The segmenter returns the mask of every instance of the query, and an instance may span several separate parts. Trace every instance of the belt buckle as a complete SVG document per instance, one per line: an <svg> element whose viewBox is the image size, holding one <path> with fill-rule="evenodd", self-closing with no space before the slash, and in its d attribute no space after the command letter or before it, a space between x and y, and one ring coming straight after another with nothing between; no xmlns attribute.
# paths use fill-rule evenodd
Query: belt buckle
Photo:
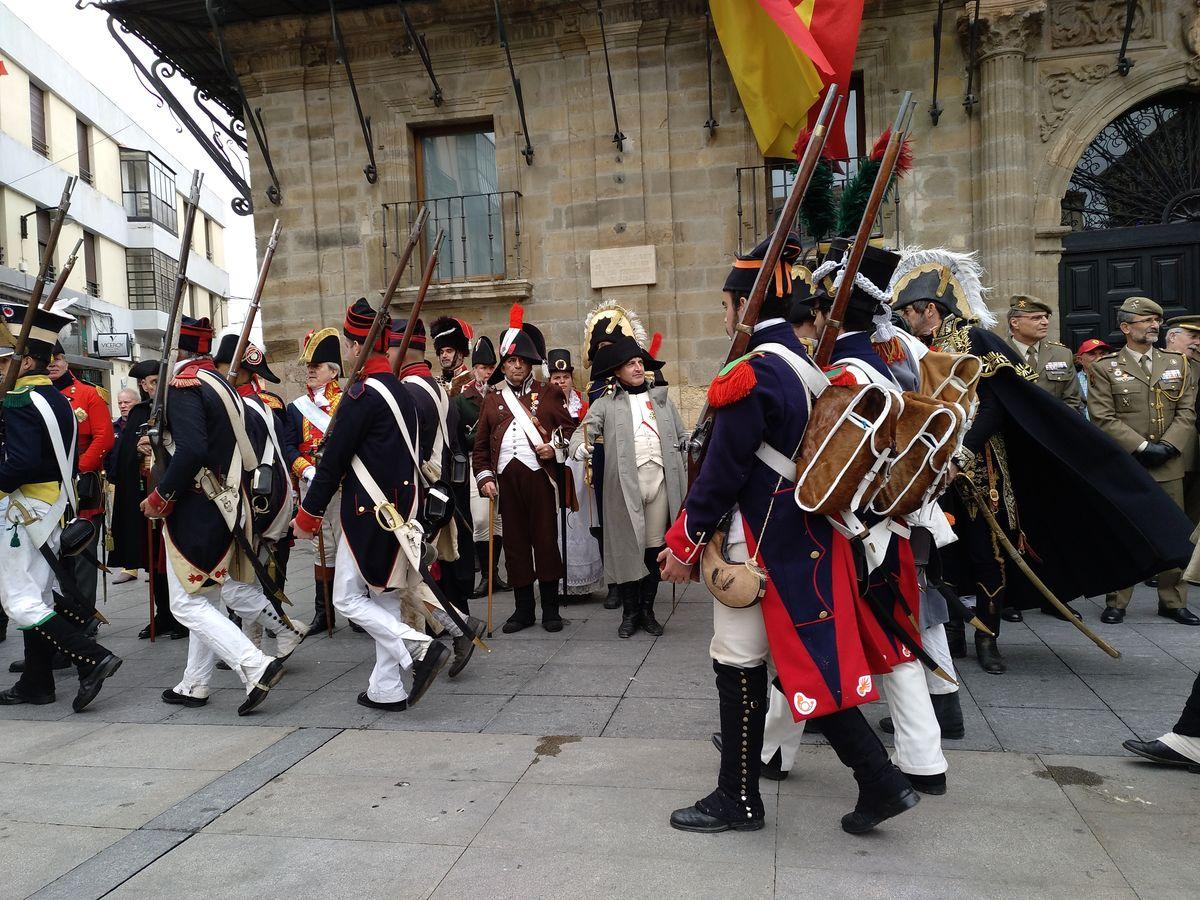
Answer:
<svg viewBox="0 0 1200 900"><path fill-rule="evenodd" d="M405 521L393 503L388 502L375 506L374 513L377 524L385 531L396 533L403 525Z"/></svg>

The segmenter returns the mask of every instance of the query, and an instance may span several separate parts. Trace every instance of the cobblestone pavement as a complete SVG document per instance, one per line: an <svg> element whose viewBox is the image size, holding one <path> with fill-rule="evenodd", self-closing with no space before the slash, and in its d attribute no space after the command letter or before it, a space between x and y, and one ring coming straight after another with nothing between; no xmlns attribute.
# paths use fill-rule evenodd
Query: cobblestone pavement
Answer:
<svg viewBox="0 0 1200 900"><path fill-rule="evenodd" d="M491 654L478 653L459 679L440 679L417 709L395 715L356 706L374 658L369 639L345 629L307 640L292 658L284 680L254 716L236 717L242 690L231 673L221 672L210 705L194 710L165 706L159 696L181 674L187 642L136 640L148 611L144 581L110 589L101 641L126 661L91 709L71 713L72 679L64 677L54 706L0 707L0 897L459 897L1014 897L1195 897L1200 878L1200 776L1134 761L1119 746L1128 736L1155 737L1172 726L1200 663L1200 632L1155 617L1152 591L1140 587L1124 626L1099 625L1099 601L1083 602L1088 621L1124 653L1112 661L1065 623L1034 613L1002 634L1010 674L988 677L969 660L962 663L967 739L948 743L950 791L861 839L842 834L837 818L853 805L854 783L819 737L808 737L790 779L762 783L768 812L767 830L752 834L687 835L668 828L667 814L712 790L718 760L708 738L718 725L708 646L711 602L698 585L682 593L673 613L667 586L658 601L666 635L617 640L618 613L589 598L566 605L567 629L554 636L537 627L508 637L498 627L511 610L511 594L496 597ZM292 562L295 607L307 618L312 605L311 558L298 550ZM0 672L21 653L19 634L0 645Z"/></svg>

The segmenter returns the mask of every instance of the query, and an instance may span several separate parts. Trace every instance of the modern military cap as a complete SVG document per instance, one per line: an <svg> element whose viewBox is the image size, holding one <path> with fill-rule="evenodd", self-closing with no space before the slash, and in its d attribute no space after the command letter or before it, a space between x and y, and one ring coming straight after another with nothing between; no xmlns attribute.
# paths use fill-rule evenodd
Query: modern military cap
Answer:
<svg viewBox="0 0 1200 900"><path fill-rule="evenodd" d="M1149 298L1142 296L1132 296L1125 299L1119 308L1121 312L1137 315L1156 315L1161 317L1163 314L1163 310L1161 306Z"/></svg>
<svg viewBox="0 0 1200 900"><path fill-rule="evenodd" d="M1200 315L1186 315L1173 318L1164 323L1170 328L1180 328L1192 331L1200 331Z"/></svg>
<svg viewBox="0 0 1200 900"><path fill-rule="evenodd" d="M1054 310L1047 302L1035 296L1024 294L1016 294L1011 297L1010 302L1010 310L1019 313L1038 313L1043 312L1047 314L1053 314Z"/></svg>

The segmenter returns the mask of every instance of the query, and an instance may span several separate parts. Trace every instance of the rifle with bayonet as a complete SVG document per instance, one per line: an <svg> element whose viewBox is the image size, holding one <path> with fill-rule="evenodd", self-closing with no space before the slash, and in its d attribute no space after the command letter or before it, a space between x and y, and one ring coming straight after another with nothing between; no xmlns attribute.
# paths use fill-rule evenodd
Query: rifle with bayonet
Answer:
<svg viewBox="0 0 1200 900"><path fill-rule="evenodd" d="M744 355L780 258L806 192L821 156L828 134L829 125L842 98L837 84L831 84L828 90L804 151L799 160L796 176L779 218L740 320L735 327L732 343L723 366ZM681 447L689 453L689 484L695 480L705 455L712 428L712 413L706 400L691 436Z"/></svg>
<svg viewBox="0 0 1200 900"><path fill-rule="evenodd" d="M63 224L70 206L73 189L77 180L75 176L69 176L66 182L52 224L51 229L35 280L19 333L15 336L9 331L5 336L11 338L14 351L0 386L0 397L6 396L14 387L18 377L36 312L40 305L53 256Z"/></svg>
<svg viewBox="0 0 1200 900"><path fill-rule="evenodd" d="M236 388L236 380L241 367L251 331L261 305L261 298L270 267L276 250L281 229L281 222L276 219L265 249L255 289L251 299L227 375L227 382Z"/></svg>

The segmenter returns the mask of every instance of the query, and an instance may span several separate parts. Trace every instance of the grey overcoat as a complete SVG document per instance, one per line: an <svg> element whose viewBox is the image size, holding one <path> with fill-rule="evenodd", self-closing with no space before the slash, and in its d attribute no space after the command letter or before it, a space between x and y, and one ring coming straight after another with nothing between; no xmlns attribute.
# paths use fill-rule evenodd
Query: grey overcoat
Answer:
<svg viewBox="0 0 1200 900"><path fill-rule="evenodd" d="M604 446L603 519L603 557L606 582L625 583L641 579L646 573L644 561L645 526L635 458L632 415L628 395L617 385L592 404L571 440L570 451L573 456L582 442L586 428L589 446L601 439ZM686 488L686 471L683 457L677 447L685 429L675 405L669 400L666 386L651 387L647 393L653 404L662 450L665 484L670 514L668 527L680 511Z"/></svg>

